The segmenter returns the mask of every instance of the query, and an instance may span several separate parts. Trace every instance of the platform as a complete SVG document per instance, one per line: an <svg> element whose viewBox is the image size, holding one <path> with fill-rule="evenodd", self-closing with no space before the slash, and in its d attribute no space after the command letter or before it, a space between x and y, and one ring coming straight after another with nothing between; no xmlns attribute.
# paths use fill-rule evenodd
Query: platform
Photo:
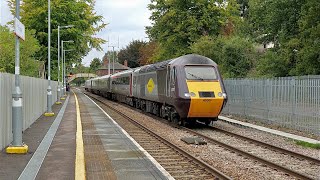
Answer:
<svg viewBox="0 0 320 180"><path fill-rule="evenodd" d="M239 124L239 125L255 129L266 132L280 136L291 139L299 141L302 141L314 144L320 144L320 141L313 139L297 135L276 130L260 126L244 122L233 119L227 117L221 116L219 116L219 120L220 119L227 122L235 124Z"/></svg>
<svg viewBox="0 0 320 180"><path fill-rule="evenodd" d="M164 169L109 116L91 100L79 91L75 90L76 96L71 92L62 105L53 105L53 111L56 115L53 117L48 117L42 116L29 128L23 133L23 142L29 146L29 152L25 155L10 155L5 153L5 148L0 155L0 178L11 179L84 179L161 179L173 179ZM81 124L82 130L77 129L77 122ZM80 138L84 144L79 143ZM84 167L84 171L81 171L81 167ZM83 156L81 161L81 152ZM77 114L77 106L78 108L78 117ZM79 150L81 146L83 150ZM76 101L78 101L78 107Z"/></svg>

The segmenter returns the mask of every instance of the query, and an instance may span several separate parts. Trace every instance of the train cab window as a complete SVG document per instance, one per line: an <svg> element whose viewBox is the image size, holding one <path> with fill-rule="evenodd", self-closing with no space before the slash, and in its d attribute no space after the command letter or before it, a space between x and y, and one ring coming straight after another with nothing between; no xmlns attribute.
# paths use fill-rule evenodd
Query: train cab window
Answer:
<svg viewBox="0 0 320 180"><path fill-rule="evenodd" d="M170 75L170 81L171 87L174 87L175 85L175 81L176 69L174 66L171 70Z"/></svg>
<svg viewBox="0 0 320 180"><path fill-rule="evenodd" d="M216 80L217 78L217 74L215 68L211 66L186 66L185 69L186 78L189 80Z"/></svg>

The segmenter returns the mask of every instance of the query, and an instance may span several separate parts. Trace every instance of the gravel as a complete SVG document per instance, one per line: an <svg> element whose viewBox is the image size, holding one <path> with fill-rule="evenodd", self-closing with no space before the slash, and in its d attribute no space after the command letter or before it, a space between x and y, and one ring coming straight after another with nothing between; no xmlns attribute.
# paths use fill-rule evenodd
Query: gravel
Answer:
<svg viewBox="0 0 320 180"><path fill-rule="evenodd" d="M182 130L161 122L149 116L145 115L125 106L117 104L114 107L133 118L154 131L161 136L165 137L173 143L177 144L192 154L197 154L197 157L201 159L228 175L236 179L294 179L282 172L277 172L277 171L251 159L249 159L236 153L229 151L217 145L209 143L206 145L187 145L179 139L183 137L193 136ZM223 122L219 121L214 124L214 126L230 131L234 132L281 147L293 151L311 156L319 159L319 150L306 148L295 145L293 141L277 136L248 128L234 126ZM291 164L290 160L286 160L285 164ZM116 104L116 103L109 101L109 103Z"/></svg>
<svg viewBox="0 0 320 180"><path fill-rule="evenodd" d="M315 158L320 160L320 150L318 149L314 149L300 146L296 144L294 140L290 139L280 136L269 133L263 132L252 128L248 128L241 126L237 126L227 123L223 121L216 121L213 126L219 128L232 132L264 142L276 146L302 154Z"/></svg>

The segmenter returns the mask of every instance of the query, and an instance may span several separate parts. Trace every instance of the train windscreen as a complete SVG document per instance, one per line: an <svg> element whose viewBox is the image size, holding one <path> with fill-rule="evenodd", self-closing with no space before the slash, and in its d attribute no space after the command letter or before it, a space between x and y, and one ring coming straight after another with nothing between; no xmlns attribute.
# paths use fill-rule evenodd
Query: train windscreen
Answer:
<svg viewBox="0 0 320 180"><path fill-rule="evenodd" d="M186 66L185 69L186 78L189 80L216 80L218 78L217 75L216 71L215 71L214 67L210 66Z"/></svg>

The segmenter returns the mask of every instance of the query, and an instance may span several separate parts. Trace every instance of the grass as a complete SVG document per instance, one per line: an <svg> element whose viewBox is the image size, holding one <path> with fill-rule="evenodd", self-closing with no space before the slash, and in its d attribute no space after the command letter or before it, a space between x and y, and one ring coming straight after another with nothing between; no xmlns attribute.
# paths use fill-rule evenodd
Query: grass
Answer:
<svg viewBox="0 0 320 180"><path fill-rule="evenodd" d="M304 147L307 147L315 149L320 149L320 144L316 144L310 143L303 141L296 141L296 144Z"/></svg>

